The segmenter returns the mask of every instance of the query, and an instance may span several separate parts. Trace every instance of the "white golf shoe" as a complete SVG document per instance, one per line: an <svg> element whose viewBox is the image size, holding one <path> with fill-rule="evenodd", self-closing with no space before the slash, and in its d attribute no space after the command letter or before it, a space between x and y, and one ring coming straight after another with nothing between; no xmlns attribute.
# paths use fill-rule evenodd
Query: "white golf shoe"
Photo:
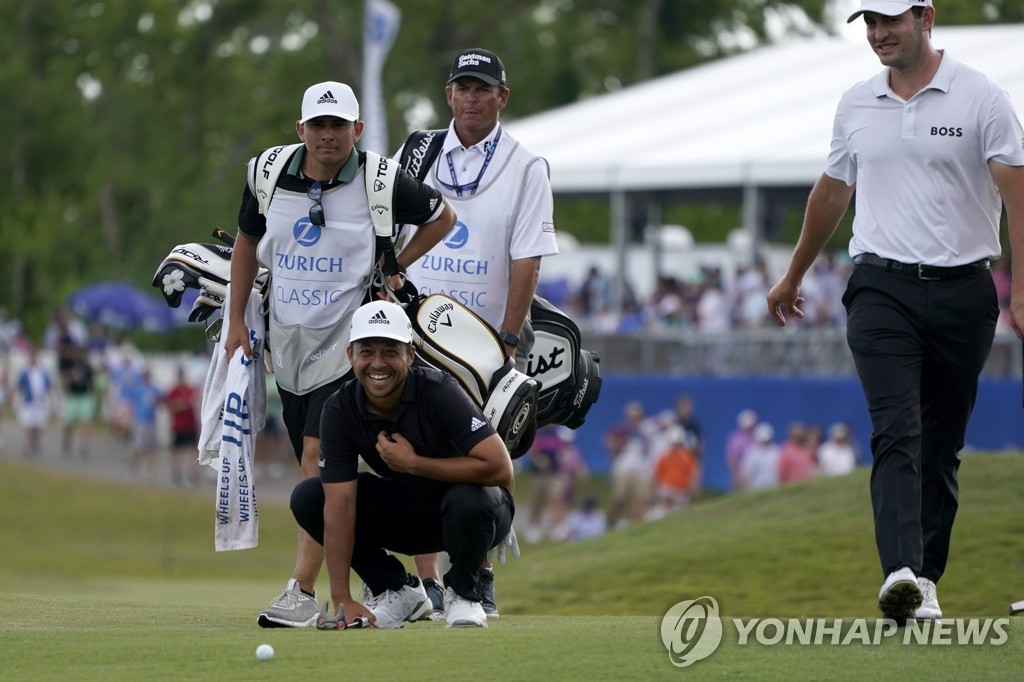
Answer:
<svg viewBox="0 0 1024 682"><path fill-rule="evenodd" d="M446 587L444 596L445 624L446 628L483 627L487 627L487 617L480 602L471 601L458 595L451 587Z"/></svg>
<svg viewBox="0 0 1024 682"><path fill-rule="evenodd" d="M889 574L884 582L880 591L878 601L879 607L884 617L895 621L900 624L914 617L915 613L922 603L923 597L917 578L911 569L907 567L903 567Z"/></svg>
<svg viewBox="0 0 1024 682"><path fill-rule="evenodd" d="M417 621L432 610L432 605L419 578L413 577L415 585L406 584L399 591L387 590L370 601L374 604L369 608L376 618L376 626L383 629L403 627L405 621Z"/></svg>
<svg viewBox="0 0 1024 682"><path fill-rule="evenodd" d="M942 618L942 614L937 597L937 589L935 583L929 579L922 577L918 577L917 582L922 594L922 602L915 612L915 619L932 620L937 620Z"/></svg>

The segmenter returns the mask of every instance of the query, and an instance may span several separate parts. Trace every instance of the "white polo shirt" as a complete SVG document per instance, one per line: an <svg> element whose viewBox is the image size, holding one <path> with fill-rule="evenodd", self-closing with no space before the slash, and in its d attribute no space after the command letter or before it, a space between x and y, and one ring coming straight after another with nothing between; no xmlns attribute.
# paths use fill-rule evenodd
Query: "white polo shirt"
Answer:
<svg viewBox="0 0 1024 682"><path fill-rule="evenodd" d="M460 301L498 330L503 321L510 281L512 260L558 254L553 219L553 200L546 161L524 147L499 125L481 142L469 148L463 148L455 132L453 121L437 158L424 179L424 183L437 189L457 212L458 220L449 234L429 252L407 269L408 276L422 294L441 293ZM471 186L478 180L475 192L470 189L454 190L453 185ZM497 139L497 143L487 162L488 151ZM411 238L416 228L406 227Z"/></svg>
<svg viewBox="0 0 1024 682"><path fill-rule="evenodd" d="M905 102L889 88L889 68L845 91L836 112L831 149L824 173L851 186L856 184L855 217L849 251L851 256L868 253L908 263L954 266L1000 256L999 227L1001 200L987 164L991 160L1011 166L1024 166L1024 131L1005 92L983 74L944 55L930 84Z"/></svg>

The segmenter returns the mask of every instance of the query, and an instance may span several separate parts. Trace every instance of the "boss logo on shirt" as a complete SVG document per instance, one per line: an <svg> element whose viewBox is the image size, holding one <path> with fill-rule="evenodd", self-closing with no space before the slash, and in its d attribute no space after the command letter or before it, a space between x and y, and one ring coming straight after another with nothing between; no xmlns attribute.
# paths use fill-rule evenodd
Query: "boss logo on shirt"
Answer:
<svg viewBox="0 0 1024 682"><path fill-rule="evenodd" d="M959 127L936 127L934 125L931 129L931 136L963 137L963 128Z"/></svg>

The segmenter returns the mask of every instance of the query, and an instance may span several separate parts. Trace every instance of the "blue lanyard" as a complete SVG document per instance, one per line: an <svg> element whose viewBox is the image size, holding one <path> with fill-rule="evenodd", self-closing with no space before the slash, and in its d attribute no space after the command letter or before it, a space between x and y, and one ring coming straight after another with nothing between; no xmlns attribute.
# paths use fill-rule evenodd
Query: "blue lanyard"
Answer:
<svg viewBox="0 0 1024 682"><path fill-rule="evenodd" d="M437 178L440 183L445 187L456 192L458 197L462 197L464 192L468 192L473 196L478 188L483 175L492 158L501 136L502 132L500 128L493 141L486 145L486 152L484 161L476 178L473 182L462 185L458 184L458 180L454 164L452 160L450 151L445 154L453 184L450 185Z"/></svg>

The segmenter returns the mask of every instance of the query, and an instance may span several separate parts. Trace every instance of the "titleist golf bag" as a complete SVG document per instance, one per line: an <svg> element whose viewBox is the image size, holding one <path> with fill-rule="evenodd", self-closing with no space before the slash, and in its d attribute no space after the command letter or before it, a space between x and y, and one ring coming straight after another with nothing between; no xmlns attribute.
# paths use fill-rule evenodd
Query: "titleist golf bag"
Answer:
<svg viewBox="0 0 1024 682"><path fill-rule="evenodd" d="M536 339L525 375L515 369L513 360L506 357L496 331L464 305L442 294L415 296L404 304L416 335L415 342L421 362L452 374L484 412L514 458L528 451L537 427L556 422L575 429L582 424L589 409L599 396L601 381L597 355L580 347L580 333L575 323L547 301L536 296L531 309ZM194 322L207 322L207 337L216 342L224 318L213 314L222 307L230 277L230 246L192 243L175 246L157 268L151 285L160 289L168 306L179 308L185 289L192 288L200 291L188 318ZM269 273L261 268L253 287L266 291ZM232 237L218 230L213 234L228 242Z"/></svg>

